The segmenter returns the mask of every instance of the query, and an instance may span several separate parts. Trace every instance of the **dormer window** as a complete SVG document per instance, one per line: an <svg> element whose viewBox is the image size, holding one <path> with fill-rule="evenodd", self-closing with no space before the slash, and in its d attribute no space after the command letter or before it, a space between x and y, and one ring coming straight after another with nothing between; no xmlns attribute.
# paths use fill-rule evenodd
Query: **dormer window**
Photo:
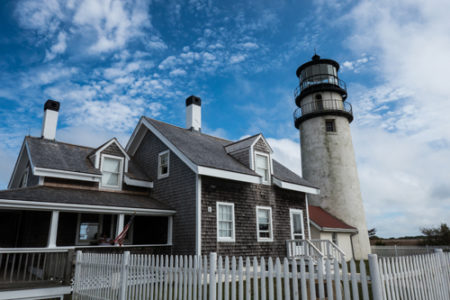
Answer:
<svg viewBox="0 0 450 300"><path fill-rule="evenodd" d="M101 186L104 188L116 189L120 189L122 182L123 158L116 157L107 155L102 155L102 159L101 166L102 175Z"/></svg>
<svg viewBox="0 0 450 300"><path fill-rule="evenodd" d="M169 176L169 154L169 150L159 153L158 158L158 179L164 178Z"/></svg>
<svg viewBox="0 0 450 300"><path fill-rule="evenodd" d="M270 179L269 164L269 157L268 155L260 154L255 154L255 172L260 175L263 178L261 179L262 183L269 183Z"/></svg>
<svg viewBox="0 0 450 300"><path fill-rule="evenodd" d="M29 168L27 167L23 175L20 183L20 187L26 187L27 185L28 178L29 174Z"/></svg>

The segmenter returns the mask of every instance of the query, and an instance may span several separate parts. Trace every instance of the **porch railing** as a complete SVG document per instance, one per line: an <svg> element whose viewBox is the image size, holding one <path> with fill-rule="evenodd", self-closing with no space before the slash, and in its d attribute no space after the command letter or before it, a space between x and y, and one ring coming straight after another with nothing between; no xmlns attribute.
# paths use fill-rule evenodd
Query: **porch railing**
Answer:
<svg viewBox="0 0 450 300"><path fill-rule="evenodd" d="M286 241L287 251L287 257L290 259L297 259L303 257L309 257L315 259L313 260L317 260L324 257L323 253L312 243L308 240L288 240Z"/></svg>
<svg viewBox="0 0 450 300"><path fill-rule="evenodd" d="M345 254L336 244L329 240L311 239L310 242L323 254L325 258L332 259L336 259L339 261L343 261L341 260L345 259Z"/></svg>
<svg viewBox="0 0 450 300"><path fill-rule="evenodd" d="M40 283L44 283L52 285L66 285L70 284L72 270L73 250L65 249L33 248L12 249L6 248L0 248L0 289L8 289L24 285L28 286Z"/></svg>

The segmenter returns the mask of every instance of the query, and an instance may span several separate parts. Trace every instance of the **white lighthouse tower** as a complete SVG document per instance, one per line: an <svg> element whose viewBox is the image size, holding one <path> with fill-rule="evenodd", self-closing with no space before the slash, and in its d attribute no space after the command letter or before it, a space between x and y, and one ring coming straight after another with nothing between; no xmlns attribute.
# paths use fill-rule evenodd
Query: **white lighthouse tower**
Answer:
<svg viewBox="0 0 450 300"><path fill-rule="evenodd" d="M349 123L353 120L352 106L346 101L347 95L345 83L336 76L340 66L336 61L329 59L322 59L317 55L313 55L312 60L298 67L296 74L299 79L299 84L295 92L295 102L298 107L294 114L295 126L300 132L303 177L320 188L320 195L309 196L310 203L321 207L346 223L358 229L358 233L351 237L355 259L367 259L370 249L364 209L361 194Z"/></svg>

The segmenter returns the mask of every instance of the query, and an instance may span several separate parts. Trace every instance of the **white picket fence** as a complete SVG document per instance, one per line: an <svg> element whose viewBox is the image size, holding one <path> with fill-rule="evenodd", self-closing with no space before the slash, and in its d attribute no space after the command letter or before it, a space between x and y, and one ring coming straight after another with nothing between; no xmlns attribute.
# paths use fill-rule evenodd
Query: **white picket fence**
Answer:
<svg viewBox="0 0 450 300"><path fill-rule="evenodd" d="M387 300L396 299L415 299L450 300L450 253L444 253L440 249L434 254L397 257L389 257L380 258L378 262L380 273L380 277L382 284L382 297Z"/></svg>
<svg viewBox="0 0 450 300"><path fill-rule="evenodd" d="M345 261L340 264L335 260L319 259L315 261L302 258L298 260L278 259L250 258L218 257L213 252L209 257L185 256L160 256L132 254L128 252L121 254L98 254L77 252L73 292L73 299L94 299L98 300L109 299L162 299L169 300L178 299L189 300L193 299L228 300L259 299L263 300L316 299L340 300L399 299L450 299L449 284L449 270L450 256L441 252L408 259L400 258L382 258L378 260L376 255L369 255L369 269L362 260L358 265L352 260L347 268Z"/></svg>

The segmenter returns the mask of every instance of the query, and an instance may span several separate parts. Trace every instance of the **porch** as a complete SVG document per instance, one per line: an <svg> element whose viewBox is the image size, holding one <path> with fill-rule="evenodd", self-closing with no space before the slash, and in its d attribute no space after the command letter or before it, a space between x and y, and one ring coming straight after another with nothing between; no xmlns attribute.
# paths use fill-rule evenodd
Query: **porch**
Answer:
<svg viewBox="0 0 450 300"><path fill-rule="evenodd" d="M301 258L310 258L314 261L318 261L319 259L330 260L336 260L339 262L345 261L349 261L351 257L346 257L346 256L343 250L339 248L336 244L329 240L312 239L308 240L287 240L286 243L287 254L287 258L291 260L297 260Z"/></svg>

